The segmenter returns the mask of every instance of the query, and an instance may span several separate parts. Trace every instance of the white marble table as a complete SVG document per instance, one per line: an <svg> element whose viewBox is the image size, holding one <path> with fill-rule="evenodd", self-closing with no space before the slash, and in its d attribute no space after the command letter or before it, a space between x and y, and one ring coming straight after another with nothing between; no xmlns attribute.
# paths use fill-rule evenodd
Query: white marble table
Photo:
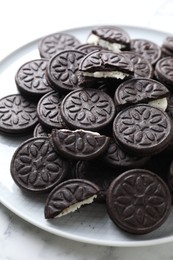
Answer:
<svg viewBox="0 0 173 260"><path fill-rule="evenodd" d="M147 0L143 1L133 0L129 1L125 0L118 1L114 0L100 1L87 0L86 2L77 0L69 1L65 0L61 1L52 0L46 1L32 0L28 1L12 0L0 1L0 29L1 33L0 50L0 60L13 50L34 39L50 33L65 29L82 26L97 24L110 24L143 26L173 33L173 1L169 0ZM20 260L69 259L73 260L96 259L133 260L138 259L142 260L147 259L157 260L168 259L173 259L173 252L172 250L173 242L155 246L124 248L100 246L86 244L65 239L46 232L26 222L0 204L0 260Z"/></svg>

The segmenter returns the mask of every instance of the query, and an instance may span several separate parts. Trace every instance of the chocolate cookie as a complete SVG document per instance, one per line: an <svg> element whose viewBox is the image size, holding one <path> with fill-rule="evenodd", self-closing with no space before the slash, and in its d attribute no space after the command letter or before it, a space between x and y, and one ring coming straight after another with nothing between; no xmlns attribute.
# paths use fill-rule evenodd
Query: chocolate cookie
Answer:
<svg viewBox="0 0 173 260"><path fill-rule="evenodd" d="M150 157L146 157L138 155L139 156L133 156L129 154L118 145L112 137L111 140L109 143L108 149L107 150L102 157L102 160L109 166L121 171L133 168L141 167L143 166L149 161Z"/></svg>
<svg viewBox="0 0 173 260"><path fill-rule="evenodd" d="M18 94L13 94L3 97L0 101L0 131L11 134L19 134L29 132L33 130L38 121L36 110L36 104L24 98L22 95Z"/></svg>
<svg viewBox="0 0 173 260"><path fill-rule="evenodd" d="M65 93L69 92L79 87L78 84L79 78L78 80L79 72L78 68L81 60L85 55L83 52L76 50L67 50L58 53L49 60L46 73L48 80L51 84L53 89Z"/></svg>
<svg viewBox="0 0 173 260"><path fill-rule="evenodd" d="M58 92L52 91L42 97L39 101L37 107L37 112L38 118L41 124L47 128L49 129L58 128L66 128L65 124L62 119L60 111L61 101L62 103L63 96L59 95Z"/></svg>
<svg viewBox="0 0 173 260"><path fill-rule="evenodd" d="M110 138L99 134L94 132L87 131L79 129L74 131L65 129L57 130L59 129L53 129L50 138L52 145L57 152L70 159L79 160L90 160L96 158L106 150L109 144Z"/></svg>
<svg viewBox="0 0 173 260"><path fill-rule="evenodd" d="M48 138L44 137L33 138L29 139L20 145L16 150L12 158L10 167L11 175L16 184L22 189L27 191L38 192L42 193L47 192L53 189L57 184L61 182L67 177L68 173L68 168L69 164L67 160L62 157L55 152L50 144Z"/></svg>
<svg viewBox="0 0 173 260"><path fill-rule="evenodd" d="M153 68L152 66L144 57L137 53L130 51L124 51L123 53L130 61L133 65L132 65L134 73L134 77L137 78L152 78L153 76Z"/></svg>
<svg viewBox="0 0 173 260"><path fill-rule="evenodd" d="M113 101L110 96L102 91L97 89L86 88L73 91L66 95L61 104L61 114L64 121L70 128L75 129L82 129L95 131L102 130L109 125L112 121L114 117L115 113L115 106Z"/></svg>
<svg viewBox="0 0 173 260"><path fill-rule="evenodd" d="M98 202L105 202L106 198L106 193L108 188L110 184L121 172L110 167L104 164L102 161L93 160L91 161L78 161L74 169L74 177L78 179L85 179L91 181L99 186L100 190L100 192L96 200Z"/></svg>
<svg viewBox="0 0 173 260"><path fill-rule="evenodd" d="M161 57L161 50L160 46L159 46L155 43L151 41L144 39L132 39L131 42L131 51L139 53L142 56L147 60L148 60L150 64L155 65L155 64Z"/></svg>
<svg viewBox="0 0 173 260"><path fill-rule="evenodd" d="M56 33L48 35L41 39L40 43L39 44L39 52L41 57L44 58L50 59L53 56L58 52L60 52L67 49L72 49L76 47L80 44L80 41L75 37L74 36L67 33L63 33Z"/></svg>
<svg viewBox="0 0 173 260"><path fill-rule="evenodd" d="M48 137L48 136L50 133L50 128L49 130L45 128L43 128L43 126L39 123L35 126L33 134L33 137Z"/></svg>
<svg viewBox="0 0 173 260"><path fill-rule="evenodd" d="M121 106L121 107L126 106L127 106L139 103L148 103L148 102L164 98L168 98L169 96L169 91L164 85L159 82L155 80L142 78L134 78L129 80L128 80L119 85L115 92L114 98L115 104ZM167 106L166 107L164 110L166 110Z"/></svg>
<svg viewBox="0 0 173 260"><path fill-rule="evenodd" d="M125 55L122 53L115 53L111 51L105 50L101 50L99 51L95 51L85 56L81 61L79 67L80 72L83 77L98 78L105 78L120 79L124 79L128 78L134 74L133 66L130 60L127 55Z"/></svg>
<svg viewBox="0 0 173 260"><path fill-rule="evenodd" d="M152 172L140 169L134 169L125 172L116 178L110 185L108 189L107 195L107 199L106 204L108 213L113 222L122 229L130 233L139 234L145 234L157 229L165 222L170 213L171 207L171 198L169 190L167 186L161 178Z"/></svg>
<svg viewBox="0 0 173 260"><path fill-rule="evenodd" d="M113 26L99 26L101 27L93 28L87 40L87 42L91 44L98 45L106 49L111 50L115 52L118 52L122 50L130 50L130 37L128 33L123 29L119 27Z"/></svg>
<svg viewBox="0 0 173 260"><path fill-rule="evenodd" d="M171 91L173 91L173 75L172 71L173 67L173 57L165 57L161 59L156 63L155 70L155 75L157 79L167 86L170 90Z"/></svg>
<svg viewBox="0 0 173 260"><path fill-rule="evenodd" d="M64 216L65 215L76 210L82 206L83 205L91 204L98 195L99 191L99 187L95 184L89 181L80 179L71 179L66 181L65 181L55 187L50 193L46 201L44 213L45 214L45 218L47 219Z"/></svg>
<svg viewBox="0 0 173 260"><path fill-rule="evenodd" d="M173 37L171 36L169 36L165 38L161 46L162 54L162 56L173 56Z"/></svg>
<svg viewBox="0 0 173 260"><path fill-rule="evenodd" d="M162 110L146 104L146 105L139 104L125 109L118 113L114 120L113 125L113 133L114 137L122 147L133 154L143 156L149 156L160 152L166 148L169 144L172 136L172 128L170 119L168 115Z"/></svg>
<svg viewBox="0 0 173 260"><path fill-rule="evenodd" d="M33 100L34 99L38 100L40 98L45 94L51 91L52 89L46 79L45 74L48 61L49 60L41 59L37 59L28 62L22 65L18 70L15 77L15 80L17 87L21 94L25 95L28 98Z"/></svg>

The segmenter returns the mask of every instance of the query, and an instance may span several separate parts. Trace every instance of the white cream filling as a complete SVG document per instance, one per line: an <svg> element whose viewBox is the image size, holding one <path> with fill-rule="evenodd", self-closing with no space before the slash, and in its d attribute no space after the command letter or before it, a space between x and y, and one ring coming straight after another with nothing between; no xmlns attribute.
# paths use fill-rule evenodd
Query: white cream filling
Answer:
<svg viewBox="0 0 173 260"><path fill-rule="evenodd" d="M82 72L82 75L85 76L89 77L102 78L112 78L123 79L127 76L129 76L129 74L123 72L117 71L97 71L95 72Z"/></svg>
<svg viewBox="0 0 173 260"><path fill-rule="evenodd" d="M90 197L89 198L84 200L80 202L78 202L72 205L65 209L58 215L56 216L59 217L60 217L68 214L75 211L81 207L82 205L91 204L97 196L98 195L94 195Z"/></svg>
<svg viewBox="0 0 173 260"><path fill-rule="evenodd" d="M89 133L93 135L99 136L101 135L97 132L90 131L81 129L75 129L77 130L73 130L73 132L80 132ZM68 132L72 130L64 129L60 129L59 132Z"/></svg>
<svg viewBox="0 0 173 260"><path fill-rule="evenodd" d="M153 100L148 102L148 104L154 106L154 107L162 109L164 112L167 108L168 104L167 98L165 96L164 98Z"/></svg>
<svg viewBox="0 0 173 260"><path fill-rule="evenodd" d="M117 43L112 43L102 39L98 36L94 34L92 34L88 37L87 42L87 43L91 44L98 45L109 50L111 50L115 52L120 52L122 48L125 48L125 45Z"/></svg>

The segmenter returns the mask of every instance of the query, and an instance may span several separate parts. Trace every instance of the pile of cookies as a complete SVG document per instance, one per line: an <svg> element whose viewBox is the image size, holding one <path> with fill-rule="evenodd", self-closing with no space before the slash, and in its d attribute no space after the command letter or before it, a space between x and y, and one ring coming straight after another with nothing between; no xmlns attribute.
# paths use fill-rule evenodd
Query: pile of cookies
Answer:
<svg viewBox="0 0 173 260"><path fill-rule="evenodd" d="M56 33L42 38L38 47L41 57L21 65L16 72L15 82L19 93L6 96L0 100L0 130L7 134L20 134L33 133L33 137L29 138L17 148L11 160L11 175L15 183L23 190L29 193L47 193L47 199L45 205L45 218L48 219L65 215L84 205L92 203L104 203L109 216L116 225L125 231L136 234L143 234L153 231L164 223L170 213L172 201L171 196L173 189L173 159L172 155L173 145L172 127L173 113L173 101L172 97L173 87L173 58L162 51L162 47L146 39L131 39L129 34L123 29L115 26L101 26L92 30L86 39L86 43L82 43L72 35L64 33Z"/></svg>

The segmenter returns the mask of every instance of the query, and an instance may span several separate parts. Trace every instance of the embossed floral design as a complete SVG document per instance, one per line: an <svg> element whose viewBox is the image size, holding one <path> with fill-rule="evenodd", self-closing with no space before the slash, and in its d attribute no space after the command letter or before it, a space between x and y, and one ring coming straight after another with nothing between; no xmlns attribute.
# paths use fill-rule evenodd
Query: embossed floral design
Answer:
<svg viewBox="0 0 173 260"><path fill-rule="evenodd" d="M94 33L104 39L108 39L109 41L116 42L120 42L129 43L130 41L130 39L127 33L124 31L118 28L114 27L101 27L94 29L93 32Z"/></svg>
<svg viewBox="0 0 173 260"><path fill-rule="evenodd" d="M80 61L83 57L84 56L83 52L72 50L61 52L53 58L49 66L49 72L48 77L49 77L51 81L53 81L55 85L59 85L59 87L63 87L66 89L72 90L72 89L77 87L78 83L78 69Z"/></svg>
<svg viewBox="0 0 173 260"><path fill-rule="evenodd" d="M60 153L65 155L71 158L77 159L81 159L86 160L91 157L92 159L105 151L109 143L109 138L105 136L82 130L70 131L72 130L60 130L54 129L52 130L51 139L53 144L56 150L58 150Z"/></svg>
<svg viewBox="0 0 173 260"><path fill-rule="evenodd" d="M138 157L139 156L134 156L130 155L120 148L118 144L112 139L107 150L105 154L103 159L108 163L113 166L116 167L120 167L122 168L142 165L145 161L144 158Z"/></svg>
<svg viewBox="0 0 173 260"><path fill-rule="evenodd" d="M24 188L35 191L39 190L49 189L53 187L63 179L64 179L67 169L65 163L66 161L56 154L52 148L47 138L39 138L35 139L31 139L24 145L20 148L13 162L14 167L14 177L18 179L19 182Z"/></svg>
<svg viewBox="0 0 173 260"><path fill-rule="evenodd" d="M162 97L165 97L169 92L167 88L165 86L158 82L150 79L131 79L122 84L121 84L119 88L117 88L116 93L117 102L120 104L133 103L138 103L141 101L146 101L146 102L150 99L154 99Z"/></svg>
<svg viewBox="0 0 173 260"><path fill-rule="evenodd" d="M158 62L157 67L158 67L158 71L159 75L161 72L161 77L163 72L164 77L165 77L172 81L173 79L173 69L172 71L173 65L173 58L169 57L167 57L162 59Z"/></svg>
<svg viewBox="0 0 173 260"><path fill-rule="evenodd" d="M40 100L38 107L38 116L43 123L44 124L45 124L50 128L62 128L63 122L60 112L61 100L62 102L63 97L60 97L58 93L56 92L50 92Z"/></svg>
<svg viewBox="0 0 173 260"><path fill-rule="evenodd" d="M45 60L33 60L35 61L31 61L23 65L19 70L16 76L16 80L19 85L33 92L37 90L37 91L44 92L44 93L52 90L47 81L45 75L45 73L47 65L47 61Z"/></svg>
<svg viewBox="0 0 173 260"><path fill-rule="evenodd" d="M151 63L151 64L155 64L160 57L161 55L161 51L159 46L153 42L147 40L141 39L133 39L131 42L131 51L134 51L140 54L141 55Z"/></svg>
<svg viewBox="0 0 173 260"><path fill-rule="evenodd" d="M17 94L18 95L11 95L0 100L0 124L3 128L3 124L5 127L12 128L10 129L15 128L22 129L28 126L28 125L35 124L37 120L36 109L36 105L33 103L27 100L23 97L21 95Z"/></svg>
<svg viewBox="0 0 173 260"><path fill-rule="evenodd" d="M141 78L139 77L147 78L151 78L153 74L153 72L152 74L153 70L152 67L148 61L143 58L144 57L139 54L131 52L126 52L123 54L127 55L133 65L134 73L135 78Z"/></svg>
<svg viewBox="0 0 173 260"><path fill-rule="evenodd" d="M101 91L96 90L92 89L87 89L85 90L81 90L73 92L70 93L69 97L65 98L62 103L62 110L64 118L67 122L67 124L69 119L72 124L73 124L75 128L80 127L84 129L92 129L101 127L109 123L112 119L115 111L113 102L109 96Z"/></svg>
<svg viewBox="0 0 173 260"><path fill-rule="evenodd" d="M169 135L170 126L169 121L166 115L160 110L156 108L148 106L138 105L140 106L135 106L125 110L119 117L119 120L121 120L121 124L118 124L118 132L121 133L121 139L128 143L136 145L140 147L147 147L152 146L161 142Z"/></svg>
<svg viewBox="0 0 173 260"><path fill-rule="evenodd" d="M167 198L167 193L164 188L162 182L157 178L144 173L140 175L136 174L132 174L124 178L123 182L118 184L113 193L114 199L114 206L118 215L121 215L121 221L133 227L146 228L156 224L159 220L160 221L165 214L166 213L169 202Z"/></svg>
<svg viewBox="0 0 173 260"><path fill-rule="evenodd" d="M39 48L41 56L46 58L50 58L54 55L59 51L62 51L66 49L70 49L74 48L79 45L79 41L73 36L68 34L57 33L49 36L45 37L41 43L40 48Z"/></svg>
<svg viewBox="0 0 173 260"><path fill-rule="evenodd" d="M60 214L60 213L64 215L67 213L69 213L68 209L71 205L75 205L73 209L73 211L75 210L75 206L76 206L76 210L79 206L77 208L77 203L78 203L95 195L98 193L98 187L91 183L87 183L89 182L85 180L77 180L73 179L67 181L62 184L58 185L51 193L48 198L47 203L45 207L45 217L48 218L52 218Z"/></svg>

